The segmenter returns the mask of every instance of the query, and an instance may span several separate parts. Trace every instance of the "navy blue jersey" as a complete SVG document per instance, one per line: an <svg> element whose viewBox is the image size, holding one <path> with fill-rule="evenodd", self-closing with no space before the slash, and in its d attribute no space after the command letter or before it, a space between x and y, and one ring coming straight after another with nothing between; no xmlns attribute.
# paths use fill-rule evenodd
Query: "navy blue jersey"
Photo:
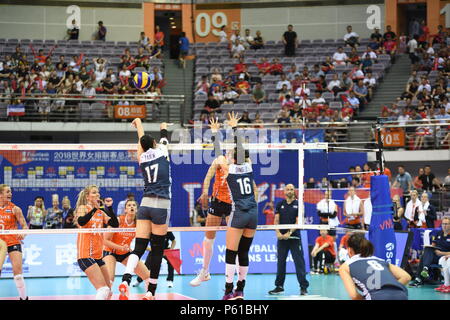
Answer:
<svg viewBox="0 0 450 320"><path fill-rule="evenodd" d="M169 199L171 198L171 177L170 162L168 158L167 146L159 144L157 148L153 149L151 148L142 154L140 158L140 167L142 171L144 179L144 196L156 196Z"/></svg>
<svg viewBox="0 0 450 320"><path fill-rule="evenodd" d="M254 195L254 189L253 187L254 181L251 163L245 163L241 165L230 164L229 168L229 172L227 177L227 181L234 207L242 211L248 211L253 208L257 208L257 204Z"/></svg>
<svg viewBox="0 0 450 320"><path fill-rule="evenodd" d="M350 274L355 284L360 291L363 297L367 300L371 300L372 295L378 294L381 290L385 289L389 290L396 289L407 294L407 290L405 286L398 282L389 269L389 264L383 260L374 256L361 258L360 255L355 255L345 262L349 265Z"/></svg>

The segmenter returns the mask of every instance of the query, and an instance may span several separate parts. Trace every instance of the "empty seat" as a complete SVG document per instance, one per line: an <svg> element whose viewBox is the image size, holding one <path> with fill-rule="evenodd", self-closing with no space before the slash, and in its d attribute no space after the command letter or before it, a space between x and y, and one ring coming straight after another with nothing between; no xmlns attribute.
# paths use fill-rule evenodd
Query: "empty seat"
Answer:
<svg viewBox="0 0 450 320"><path fill-rule="evenodd" d="M329 107L332 109L341 109L342 107L342 103L340 102L330 102Z"/></svg>

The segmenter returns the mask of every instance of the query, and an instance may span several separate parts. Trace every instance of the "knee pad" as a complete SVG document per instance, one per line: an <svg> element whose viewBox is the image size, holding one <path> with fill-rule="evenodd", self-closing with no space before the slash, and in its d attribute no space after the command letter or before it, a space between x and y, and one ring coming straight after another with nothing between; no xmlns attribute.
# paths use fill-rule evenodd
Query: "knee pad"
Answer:
<svg viewBox="0 0 450 320"><path fill-rule="evenodd" d="M105 286L98 289L97 290L96 296L95 299L98 300L107 300L111 292L109 287Z"/></svg>
<svg viewBox="0 0 450 320"><path fill-rule="evenodd" d="M253 238L249 238L242 236L240 241L239 244L238 251L239 265L245 267L249 265L249 260L248 255Z"/></svg>
<svg viewBox="0 0 450 320"><path fill-rule="evenodd" d="M233 251L228 249L226 249L226 255L225 260L226 264L228 264L235 265L236 261L236 257L238 253L237 251Z"/></svg>
<svg viewBox="0 0 450 320"><path fill-rule="evenodd" d="M166 236L151 234L150 240L151 246L151 253L161 253L162 255L164 248L164 244Z"/></svg>
<svg viewBox="0 0 450 320"><path fill-rule="evenodd" d="M135 243L135 247L132 253L133 254L137 255L139 258L140 259L144 254L146 250L148 245L149 239L141 238L136 238Z"/></svg>
<svg viewBox="0 0 450 320"><path fill-rule="evenodd" d="M25 283L24 284L24 279L22 274L19 274L14 276L14 280L17 288L19 288L24 287Z"/></svg>

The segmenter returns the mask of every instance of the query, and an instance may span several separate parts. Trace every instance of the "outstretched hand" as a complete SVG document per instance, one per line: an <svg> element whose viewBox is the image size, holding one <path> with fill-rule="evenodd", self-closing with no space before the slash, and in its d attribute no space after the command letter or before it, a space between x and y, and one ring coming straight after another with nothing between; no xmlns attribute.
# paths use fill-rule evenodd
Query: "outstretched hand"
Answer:
<svg viewBox="0 0 450 320"><path fill-rule="evenodd" d="M238 113L235 114L233 110L232 112L229 112L228 115L229 118L228 123L232 128L237 126L238 122L238 121L242 118L238 116Z"/></svg>
<svg viewBox="0 0 450 320"><path fill-rule="evenodd" d="M137 128L138 124L141 124L142 122L140 118L137 118L133 120L131 124L132 127Z"/></svg>
<svg viewBox="0 0 450 320"><path fill-rule="evenodd" d="M210 126L212 132L215 133L219 131L221 125L218 120L218 118L212 118L209 120L210 124L209 126Z"/></svg>

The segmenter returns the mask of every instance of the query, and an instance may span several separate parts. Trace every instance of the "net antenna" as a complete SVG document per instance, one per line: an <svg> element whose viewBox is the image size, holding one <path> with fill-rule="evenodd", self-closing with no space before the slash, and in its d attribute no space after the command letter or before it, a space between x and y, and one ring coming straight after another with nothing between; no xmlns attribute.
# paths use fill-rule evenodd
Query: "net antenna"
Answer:
<svg viewBox="0 0 450 320"><path fill-rule="evenodd" d="M301 142L303 143L244 143L243 147L248 150L297 150L298 154L298 214L298 223L295 225L259 225L257 230L267 230L297 228L302 229L329 229L329 227L324 225L309 225L305 224L304 194L304 150L324 150L328 153L328 143L323 142L309 143ZM103 150L114 150L125 151L136 150L136 143L132 144L0 144L0 151L40 151L44 150L55 151L92 150L96 151ZM195 143L191 144L179 143L169 144L169 151L213 150L214 147L212 143ZM169 231L207 231L208 227L170 227ZM235 148L235 143L221 143L221 149L229 150ZM27 230L10 230L7 234L34 233ZM84 230L74 230L73 233L79 233L90 232L86 229ZM217 230L221 227L212 227L211 230ZM41 231L35 233L44 233Z"/></svg>

